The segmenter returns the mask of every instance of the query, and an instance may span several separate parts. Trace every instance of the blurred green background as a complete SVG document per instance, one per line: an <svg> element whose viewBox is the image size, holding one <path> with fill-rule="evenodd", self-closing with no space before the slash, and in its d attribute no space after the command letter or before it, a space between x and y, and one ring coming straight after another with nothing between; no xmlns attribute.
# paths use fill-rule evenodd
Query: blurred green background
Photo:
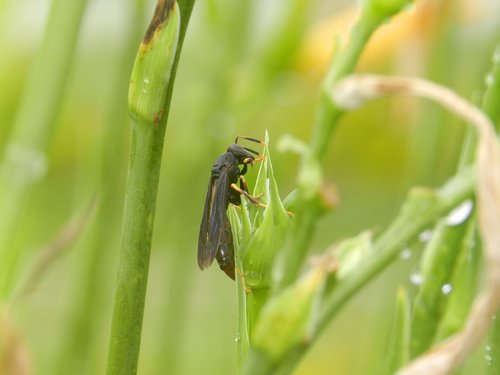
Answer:
<svg viewBox="0 0 500 375"><path fill-rule="evenodd" d="M336 40L345 43L357 6L354 1L302 0L251 1L207 0L196 3L181 57L167 129L158 200L139 368L139 374L234 374L235 365L236 296L234 284L215 266L201 274L196 263L197 236L212 161L240 134L263 139L265 129L269 129L275 174L283 197L294 188L298 156L277 151L276 144L286 132L306 142L309 138L319 86ZM87 7L67 85L47 154L47 171L33 187L14 240L23 251L22 264L16 278L19 290L32 271L43 248L50 247L68 222L83 213L95 198L97 207L89 223L78 226L78 240L68 242L28 293L12 300L9 325L26 350L34 374L96 374L104 372L119 247L119 236L128 147L127 86L134 55L154 5L153 1L91 1ZM465 127L439 108L413 99L381 99L343 118L332 142L326 169L327 178L338 187L340 206L320 223L314 245L314 253L365 229L380 231L394 217L409 188L415 185L438 187L455 169ZM390 22L376 35L363 57L358 71L426 77L448 86L470 99L481 88L500 29L500 3L493 1L421 1L403 16ZM377 374L380 370L394 308L395 292L399 285L411 285L409 278L416 266L419 245L409 244L413 250L353 299L309 353L295 374ZM0 0L0 151L4 151L29 72L40 46L51 2L28 0ZM482 352L468 366L475 371L482 366ZM255 177L256 168L247 174L250 185Z"/></svg>

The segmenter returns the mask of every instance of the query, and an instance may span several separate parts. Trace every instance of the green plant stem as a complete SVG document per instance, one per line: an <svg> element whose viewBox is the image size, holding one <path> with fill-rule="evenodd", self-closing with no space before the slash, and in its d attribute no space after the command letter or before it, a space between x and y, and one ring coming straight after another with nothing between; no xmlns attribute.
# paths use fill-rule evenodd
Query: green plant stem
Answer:
<svg viewBox="0 0 500 375"><path fill-rule="evenodd" d="M393 320L389 342L386 347L387 349L384 354L385 360L382 375L391 375L408 362L409 358L410 321L411 310L410 305L410 301L407 290L401 287L398 291L396 303L396 312Z"/></svg>
<svg viewBox="0 0 500 375"><path fill-rule="evenodd" d="M473 241L464 241L464 234L475 230L468 229L470 225L475 226L475 222L470 222L471 214L468 219L457 225L451 227L442 220L436 227L433 238L426 249L423 271L423 282L415 299L412 321L411 356L415 357L422 353L432 345L443 316L449 296L442 293L441 289L443 285L450 282L459 253L458 249L464 252L468 252L467 247L474 243ZM488 75L486 90L480 107L493 121L498 115L498 99L500 95L499 85L495 79L500 79L500 56L493 56L493 69ZM459 163L458 170L462 170L464 166L473 162L475 157L477 137L475 129L470 129L463 147ZM468 311L468 306L472 301L463 298L459 311ZM451 311L447 315L456 316ZM500 49L495 54L500 53Z"/></svg>
<svg viewBox="0 0 500 375"><path fill-rule="evenodd" d="M114 255L112 251L119 228L119 223L114 222L114 218L121 208L123 188L120 184L122 179L124 142L127 129L122 126L128 120L126 110L128 79L137 47L137 41L144 29L145 1L130 0L123 4L128 27L125 37L126 44L115 61L117 68L109 78L111 87L105 109L106 125L102 136L103 141L99 149L101 158L91 165L92 170L98 170L99 202L94 222L88 236L81 263L82 272L75 278L79 278L75 297L74 308L68 331L64 337L62 349L55 363L56 369L52 374L87 374L97 372L95 361L96 355L102 348L98 344L104 316L99 312L106 303L106 289L110 257Z"/></svg>
<svg viewBox="0 0 500 375"><path fill-rule="evenodd" d="M44 174L46 169L46 149L52 137L67 81L78 36L82 17L87 1L83 0L68 1L62 0L53 0L42 45L39 51L24 92L0 168L0 206L2 210L0 217L0 298L6 298L12 290L21 254L16 239L16 235L21 222L23 210L27 204L32 188Z"/></svg>
<svg viewBox="0 0 500 375"><path fill-rule="evenodd" d="M256 326L259 316L261 310L269 298L270 294L270 290L267 288L259 288L255 289L252 289L251 292L246 295L246 300L245 304L246 308L246 316L247 328L250 335L252 334Z"/></svg>
<svg viewBox="0 0 500 375"><path fill-rule="evenodd" d="M462 327L467 317L477 291L477 286L480 282L480 274L482 258L481 249L481 243L476 225L477 215L477 210L471 214L467 222L466 232L462 238L462 243L460 244L459 255L454 268L451 284L453 287L452 293L448 302L446 313L440 324L437 339L440 340L458 332Z"/></svg>
<svg viewBox="0 0 500 375"><path fill-rule="evenodd" d="M317 172L324 161L331 136L343 111L333 103L329 97L329 91L338 80L353 71L364 47L372 34L386 19L374 14L369 7L364 7L359 20L353 30L351 40L347 47L333 60L329 71L324 81L320 96L320 100L315 120L310 148L310 152L304 156L299 173L299 189L297 199L297 211L291 234L277 265L276 280L276 290L281 290L292 283L299 271L314 234L316 222L324 209L325 204L320 197L320 192L323 187L321 173Z"/></svg>
<svg viewBox="0 0 500 375"><path fill-rule="evenodd" d="M283 13L280 18L281 23L274 28L274 34L268 40L262 52L262 56L260 59L260 69L264 71L264 77L268 79L278 72L283 70L288 67L300 44L298 42L303 34L310 5L309 0L292 0L287 7L283 9Z"/></svg>
<svg viewBox="0 0 500 375"><path fill-rule="evenodd" d="M122 247L119 266L117 286L108 364L108 374L136 374L140 342L144 304L147 282L151 241L154 219L154 213L163 140L163 132L158 128L152 128L151 132L134 125L132 132L129 174L127 183L122 234Z"/></svg>
<svg viewBox="0 0 500 375"><path fill-rule="evenodd" d="M160 0L152 24L156 29L148 29L144 42L147 47L159 32L159 41L167 41L170 45L155 45L156 50L147 49L144 53L157 53L162 59L164 49L172 49L172 43L177 43L173 63L168 71L161 72L155 71L158 76L169 77L165 87L159 82L151 82L151 86L155 86L165 101L159 104L154 97L148 97L150 106L142 108L143 112L150 111L147 122L140 119L147 117L133 116L133 121L129 167L126 191L122 232L122 246L118 272L118 276L108 358L107 375L124 374L135 374L137 370L148 272L151 242L162 152L175 75L184 38L193 6L194 0L178 1L180 16L180 28L177 41L172 40L167 34L167 39L162 39L161 33L166 22L170 22L171 10L175 4ZM153 70L164 61L151 61ZM157 105L164 106L160 109ZM154 35L149 34L154 31Z"/></svg>
<svg viewBox="0 0 500 375"><path fill-rule="evenodd" d="M424 197L429 193L415 190L406 201L401 212L393 223L374 243L373 252L374 256L368 259L360 265L358 271L345 277L325 300L324 305L319 318L318 331L323 330L334 315L356 292L396 258L405 245L413 240L424 230L430 227L440 218L462 202L473 197L475 189L476 180L473 169L469 167L453 177L439 190L434 194Z"/></svg>
<svg viewBox="0 0 500 375"><path fill-rule="evenodd" d="M491 70L486 77L486 90L482 100L481 108L490 118L498 131L500 124L500 107L499 103L500 99L500 41L497 45L493 54L492 61L493 65Z"/></svg>
<svg viewBox="0 0 500 375"><path fill-rule="evenodd" d="M445 221L440 221L436 227L432 238L426 247L422 269L422 283L415 298L414 302L411 326L410 355L413 358L422 353L430 347L434 341L440 322L444 314L449 297L447 292L445 295L442 290L443 285L448 284L450 285L456 261L459 256L460 245L467 226L465 221L459 225L449 226Z"/></svg>
<svg viewBox="0 0 500 375"><path fill-rule="evenodd" d="M423 280L415 299L412 320L412 332L410 353L413 358L424 352L432 345L437 333L450 296L442 293L441 289L446 283L450 283L460 251L469 253L468 248L474 241L464 241L464 234L475 230L468 227L475 227L475 222L470 220L476 216L471 214L461 223L451 226L442 220L436 226L433 237L426 248L422 272ZM480 108L493 120L499 115L498 100L500 96L500 56L494 57L492 70L488 75L486 89ZM459 171L474 161L476 150L476 129L470 129L463 147L458 167ZM460 311L467 311L473 300L465 298L460 303ZM449 312L453 317L458 315ZM500 47L497 51L494 55L500 52Z"/></svg>
<svg viewBox="0 0 500 375"><path fill-rule="evenodd" d="M496 375L500 373L500 319L497 313L495 317L486 346L485 345L486 350L485 357L486 355L487 369L487 375Z"/></svg>
<svg viewBox="0 0 500 375"><path fill-rule="evenodd" d="M460 203L474 195L476 179L473 168L466 168L463 172L453 177L438 191L427 189L415 189L411 192L400 213L393 223L374 243L371 257L367 257L358 267L357 272L346 275L324 299L316 324L315 336L321 334L338 311L352 296L385 268L398 256L405 245L413 240L424 230L430 227L441 217L446 214ZM288 354L285 360L276 363L264 353L252 350L249 355L249 362L253 362L255 367L247 364L245 374L262 375L281 373L286 374L300 359L308 349L309 345L305 345ZM309 337L308 342L314 341L315 337Z"/></svg>
<svg viewBox="0 0 500 375"><path fill-rule="evenodd" d="M240 371L247 358L250 351L250 340L248 326L247 309L246 305L247 301L246 296L246 292L243 287L241 279L237 279L237 290L238 312L237 343L237 370Z"/></svg>
<svg viewBox="0 0 500 375"><path fill-rule="evenodd" d="M493 54L493 67L486 79L487 85L486 91L483 97L482 108L485 113L489 116L498 131L500 127L500 47L500 43L498 43ZM487 370L488 375L491 375L500 373L500 318L496 315L487 344L490 350L485 354L491 358L491 363L489 363Z"/></svg>

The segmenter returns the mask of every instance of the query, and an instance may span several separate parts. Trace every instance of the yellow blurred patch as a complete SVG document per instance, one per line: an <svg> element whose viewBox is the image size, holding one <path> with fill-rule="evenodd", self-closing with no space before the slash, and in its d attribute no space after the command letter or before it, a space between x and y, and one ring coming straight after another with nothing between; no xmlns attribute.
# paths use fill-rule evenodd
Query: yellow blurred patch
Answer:
<svg viewBox="0 0 500 375"><path fill-rule="evenodd" d="M415 3L415 5L393 19L378 30L368 44L361 58L360 65L372 65L384 60L398 49L416 39L424 41L434 34L436 27L446 12L448 1L422 0ZM314 26L306 36L303 44L299 51L297 62L297 69L309 75L323 75L335 52L343 49L348 43L351 30L359 16L360 8L356 6L337 14Z"/></svg>

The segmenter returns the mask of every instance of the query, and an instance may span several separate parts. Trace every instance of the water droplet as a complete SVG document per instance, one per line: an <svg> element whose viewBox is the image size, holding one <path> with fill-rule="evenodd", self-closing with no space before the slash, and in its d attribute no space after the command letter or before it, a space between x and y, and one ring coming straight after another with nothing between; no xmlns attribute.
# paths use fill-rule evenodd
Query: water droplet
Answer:
<svg viewBox="0 0 500 375"><path fill-rule="evenodd" d="M485 78L485 82L486 86L493 86L495 83L495 77L492 73L488 73Z"/></svg>
<svg viewBox="0 0 500 375"><path fill-rule="evenodd" d="M492 362L492 356L489 354L487 354L484 356L487 366L491 366Z"/></svg>
<svg viewBox="0 0 500 375"><path fill-rule="evenodd" d="M419 234L419 240L423 243L425 243L429 241L432 237L433 232L431 229L427 229Z"/></svg>
<svg viewBox="0 0 500 375"><path fill-rule="evenodd" d="M145 85L146 84L149 84L150 82L149 78L147 76L144 80Z"/></svg>
<svg viewBox="0 0 500 375"><path fill-rule="evenodd" d="M462 223L469 217L473 209L473 203L471 200L467 200L457 207L451 211L447 217L446 221L448 225L452 226L461 224Z"/></svg>
<svg viewBox="0 0 500 375"><path fill-rule="evenodd" d="M485 348L484 348L486 352L490 352L492 349L491 345L485 345Z"/></svg>
<svg viewBox="0 0 500 375"><path fill-rule="evenodd" d="M241 341L241 336L238 334L235 338L235 342L238 343Z"/></svg>
<svg viewBox="0 0 500 375"><path fill-rule="evenodd" d="M452 292L453 286L451 284L447 283L442 286L441 290L444 295L448 295Z"/></svg>
<svg viewBox="0 0 500 375"><path fill-rule="evenodd" d="M423 278L420 272L413 272L410 276L410 282L415 285L417 285L417 286L422 284Z"/></svg>
<svg viewBox="0 0 500 375"><path fill-rule="evenodd" d="M400 258L403 260L407 260L411 258L413 254L411 248L409 248L407 247L402 250L400 254Z"/></svg>

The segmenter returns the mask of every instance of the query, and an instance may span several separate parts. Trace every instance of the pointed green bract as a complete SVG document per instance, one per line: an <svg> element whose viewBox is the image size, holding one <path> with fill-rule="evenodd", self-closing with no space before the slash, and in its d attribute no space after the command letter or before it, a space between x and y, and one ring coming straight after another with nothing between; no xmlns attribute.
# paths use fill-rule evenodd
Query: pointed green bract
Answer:
<svg viewBox="0 0 500 375"><path fill-rule="evenodd" d="M268 147L269 137L266 132L265 143L263 153L264 159L259 168L253 194L260 197L259 201L266 204L265 208L255 205L242 196L240 207L229 206L227 214L231 225L235 250L235 263L238 275L237 280L239 313L238 336L238 362L241 366L245 361L250 348L251 336L258 320L261 309L268 300L271 293L271 276L275 258L283 243L289 229L290 217L283 205L275 179Z"/></svg>
<svg viewBox="0 0 500 375"><path fill-rule="evenodd" d="M259 226L254 229L252 235L244 249L245 254L243 260L244 275L246 283L251 287L270 287L271 283L271 274L273 265L277 252L281 247L284 241L289 225L289 216L282 203L275 178L267 145L264 152L265 160L261 166L255 188L255 194L265 193L262 199L268 205L258 217L259 220L255 224ZM269 140L266 133L266 145Z"/></svg>
<svg viewBox="0 0 500 375"><path fill-rule="evenodd" d="M271 282L271 272L277 252L281 247L286 236L290 221L289 215L283 205L275 179L268 147L269 138L267 132L263 154L265 159L260 166L254 189L254 195L264 194L258 199L267 205L267 208L257 207L242 197L241 208L229 208L229 219L232 227L237 256L241 258L241 268L247 287L253 289L270 288Z"/></svg>

